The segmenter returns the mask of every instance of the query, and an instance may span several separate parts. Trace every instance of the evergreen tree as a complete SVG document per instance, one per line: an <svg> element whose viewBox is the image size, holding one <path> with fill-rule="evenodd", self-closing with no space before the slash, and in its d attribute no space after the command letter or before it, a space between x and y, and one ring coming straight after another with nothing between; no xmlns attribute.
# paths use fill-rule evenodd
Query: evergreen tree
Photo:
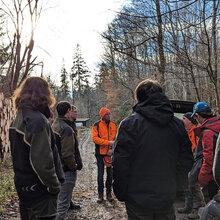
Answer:
<svg viewBox="0 0 220 220"><path fill-rule="evenodd" d="M60 89L61 87L62 98L64 99L68 99L69 93L69 89L68 82L69 84L68 79L68 74L66 70L65 66L63 63L61 70L61 85Z"/></svg>
<svg viewBox="0 0 220 220"><path fill-rule="evenodd" d="M85 62L81 52L80 46L81 45L77 44L76 51L73 57L73 65L71 68L71 73L70 78L72 86L72 93L73 103L75 98L75 97L74 93L77 92L78 99L80 96L84 91L88 83L88 79L89 75L88 76L89 71L87 65L86 67L86 62Z"/></svg>
<svg viewBox="0 0 220 220"><path fill-rule="evenodd" d="M51 79L51 75L49 74L50 75L46 76L46 79L54 96L57 102L58 101L61 99L61 91L59 87L60 86L57 86L55 82Z"/></svg>

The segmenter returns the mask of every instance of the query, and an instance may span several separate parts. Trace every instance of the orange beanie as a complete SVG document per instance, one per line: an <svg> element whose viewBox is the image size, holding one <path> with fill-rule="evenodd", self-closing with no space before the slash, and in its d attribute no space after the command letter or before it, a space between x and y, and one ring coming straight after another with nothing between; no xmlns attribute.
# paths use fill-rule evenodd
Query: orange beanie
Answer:
<svg viewBox="0 0 220 220"><path fill-rule="evenodd" d="M110 110L106 108L105 109L104 107L100 109L100 115L102 119L107 113L110 113Z"/></svg>

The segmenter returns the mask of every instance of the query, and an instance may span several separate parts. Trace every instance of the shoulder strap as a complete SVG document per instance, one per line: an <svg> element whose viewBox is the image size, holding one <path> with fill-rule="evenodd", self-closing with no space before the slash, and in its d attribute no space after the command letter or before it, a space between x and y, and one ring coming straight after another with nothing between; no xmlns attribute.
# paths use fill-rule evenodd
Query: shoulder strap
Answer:
<svg viewBox="0 0 220 220"><path fill-rule="evenodd" d="M203 131L203 132L202 136L205 132L206 131L212 131L213 133L213 152L215 155L215 151L218 135L219 137L219 133L210 129L205 128ZM216 119L215 121L217 121Z"/></svg>
<svg viewBox="0 0 220 220"><path fill-rule="evenodd" d="M210 121L204 124L204 126L209 125L220 120L218 117L217 119Z"/></svg>
<svg viewBox="0 0 220 220"><path fill-rule="evenodd" d="M99 134L99 127L100 121L97 122L93 125L96 126L97 126L98 137L101 138Z"/></svg>

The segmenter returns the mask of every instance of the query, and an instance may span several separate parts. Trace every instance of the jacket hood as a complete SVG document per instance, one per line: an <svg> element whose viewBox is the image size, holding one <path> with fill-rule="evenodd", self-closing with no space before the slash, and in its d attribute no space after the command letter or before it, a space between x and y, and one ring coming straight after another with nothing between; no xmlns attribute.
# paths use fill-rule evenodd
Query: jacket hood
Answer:
<svg viewBox="0 0 220 220"><path fill-rule="evenodd" d="M150 95L149 95L147 99L144 102L138 103L133 107L134 112L138 113L145 117L146 118L159 124L164 125L168 123L173 117L173 111L172 106L167 96L162 93L154 93Z"/></svg>
<svg viewBox="0 0 220 220"><path fill-rule="evenodd" d="M196 135L199 136L200 136L200 135L202 131L202 130L207 129L209 129L215 132L220 133L220 120L217 116L213 116L215 117L210 118L205 121L199 126L196 128L195 129ZM213 121L213 123L210 122Z"/></svg>

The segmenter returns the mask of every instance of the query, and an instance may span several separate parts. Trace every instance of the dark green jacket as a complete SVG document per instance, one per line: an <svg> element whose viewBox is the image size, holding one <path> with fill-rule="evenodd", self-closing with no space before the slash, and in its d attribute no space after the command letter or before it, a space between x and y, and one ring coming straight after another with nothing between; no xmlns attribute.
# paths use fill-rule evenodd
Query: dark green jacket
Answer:
<svg viewBox="0 0 220 220"><path fill-rule="evenodd" d="M52 141L53 135L52 130L48 121L44 115L38 111L35 111L29 108L23 108L18 111L16 117L9 130L9 134L13 164L15 175L14 179L19 198L27 207L46 198L51 194L58 194L60 188L59 175L56 171L56 168L61 169L61 164L58 155L53 154L57 152L56 149L55 142ZM62 173L60 170L57 172ZM50 143L54 142L54 144Z"/></svg>
<svg viewBox="0 0 220 220"><path fill-rule="evenodd" d="M52 126L52 128L56 137L56 143L60 154L62 165L63 163L63 170L66 171L76 171L77 167L77 166L75 158L75 153L76 135L74 131L71 126L72 122L67 119L63 117L58 117L60 118L56 118Z"/></svg>

